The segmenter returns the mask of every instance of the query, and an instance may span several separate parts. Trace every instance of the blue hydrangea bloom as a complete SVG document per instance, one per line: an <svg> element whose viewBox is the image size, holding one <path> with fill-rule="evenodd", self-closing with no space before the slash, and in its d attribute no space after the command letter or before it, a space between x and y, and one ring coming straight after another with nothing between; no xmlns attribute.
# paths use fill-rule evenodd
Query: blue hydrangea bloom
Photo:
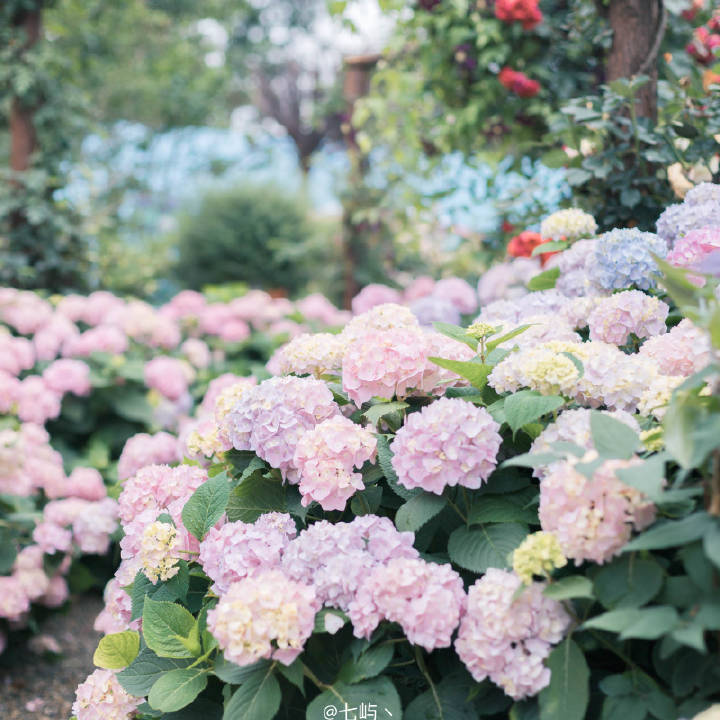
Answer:
<svg viewBox="0 0 720 720"><path fill-rule="evenodd" d="M616 229L599 236L588 258L586 269L590 282L601 290L610 291L632 287L647 290L656 285L659 271L652 255L665 257L668 251L667 243L655 234L634 229Z"/></svg>

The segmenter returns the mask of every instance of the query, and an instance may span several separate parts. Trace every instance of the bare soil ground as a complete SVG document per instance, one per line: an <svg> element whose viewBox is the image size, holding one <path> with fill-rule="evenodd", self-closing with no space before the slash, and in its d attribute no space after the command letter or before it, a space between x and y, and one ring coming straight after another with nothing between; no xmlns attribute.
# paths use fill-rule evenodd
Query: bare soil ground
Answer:
<svg viewBox="0 0 720 720"><path fill-rule="evenodd" d="M67 612L53 615L40 625L39 633L20 645L11 647L0 659L0 720L69 720L75 689L93 669L92 656L100 635L93 630L93 621L102 608L102 600L99 595L87 594L73 599ZM47 652L46 648L53 647L55 642L61 652L60 656Z"/></svg>

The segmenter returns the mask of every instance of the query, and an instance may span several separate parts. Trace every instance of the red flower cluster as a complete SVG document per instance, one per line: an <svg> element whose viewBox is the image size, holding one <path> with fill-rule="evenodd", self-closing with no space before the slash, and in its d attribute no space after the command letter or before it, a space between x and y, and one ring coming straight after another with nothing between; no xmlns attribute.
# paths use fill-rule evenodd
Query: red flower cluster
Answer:
<svg viewBox="0 0 720 720"><path fill-rule="evenodd" d="M550 241L542 237L539 233L531 231L524 231L512 238L509 242L507 248L508 254L513 257L531 257L534 249L538 246ZM541 263L544 265L547 261L556 252L549 252L540 254Z"/></svg>
<svg viewBox="0 0 720 720"><path fill-rule="evenodd" d="M694 32L692 41L686 47L686 51L700 63L707 66L716 60L714 49L720 47L720 16L715 15L705 26L698 27Z"/></svg>
<svg viewBox="0 0 720 720"><path fill-rule="evenodd" d="M538 0L497 0L495 7L495 14L498 19L508 23L517 22L521 22L524 30L530 30L537 26L542 20L543 16L538 6Z"/></svg>
<svg viewBox="0 0 720 720"><path fill-rule="evenodd" d="M695 17L699 11L703 10L705 4L705 0L691 0L691 6L685 10L682 11L681 15L685 20L692 21Z"/></svg>
<svg viewBox="0 0 720 720"><path fill-rule="evenodd" d="M531 79L526 75L520 71L516 71L508 67L504 67L499 73L498 78L502 85L512 92L523 98L531 98L538 94L541 88L540 83Z"/></svg>

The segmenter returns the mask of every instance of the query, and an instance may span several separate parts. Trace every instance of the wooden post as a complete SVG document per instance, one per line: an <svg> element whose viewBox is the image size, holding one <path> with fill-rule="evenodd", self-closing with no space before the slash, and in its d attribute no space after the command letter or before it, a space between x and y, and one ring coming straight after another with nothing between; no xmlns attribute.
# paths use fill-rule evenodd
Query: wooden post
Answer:
<svg viewBox="0 0 720 720"><path fill-rule="evenodd" d="M356 143L351 123L354 103L369 92L372 71L380 57L379 53L345 58L345 72L343 80L343 94L346 105L347 122L343 129L351 164L349 177L350 193L352 188L361 184L367 168L367 163ZM343 307L350 310L352 299L360 289L356 279L357 251L360 239L352 217L355 209L352 202L345 201L343 213L342 228L344 290L343 295Z"/></svg>
<svg viewBox="0 0 720 720"><path fill-rule="evenodd" d="M638 116L656 120L657 116L657 82L658 78L657 61L658 54L666 26L666 11L662 0L611 0L608 10L608 19L613 32L613 42L606 64L606 78L608 82L622 78L629 78L636 75L647 75L651 80L639 91L636 104Z"/></svg>
<svg viewBox="0 0 720 720"><path fill-rule="evenodd" d="M10 166L13 171L22 172L29 169L32 155L37 147L37 138L33 122L33 116L36 108L26 107L17 97L13 97L11 101L9 127L10 125ZM22 11L14 22L15 26L23 28L27 36L23 51L27 50L37 43L41 34L41 11L38 6L38 9Z"/></svg>

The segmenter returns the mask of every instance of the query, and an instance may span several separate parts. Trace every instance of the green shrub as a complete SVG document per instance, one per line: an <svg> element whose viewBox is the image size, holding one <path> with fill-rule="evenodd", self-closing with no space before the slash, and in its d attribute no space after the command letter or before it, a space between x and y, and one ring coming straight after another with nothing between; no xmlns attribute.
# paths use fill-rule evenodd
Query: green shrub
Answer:
<svg viewBox="0 0 720 720"><path fill-rule="evenodd" d="M180 221L177 243L179 255L175 272L177 278L185 287L200 288L204 285L243 281L252 286L267 289L282 288L293 294L302 289L309 279L312 269L306 259L297 259L297 249L310 241L313 231L305 209L299 199L271 186L242 186L232 189L212 192L203 198L196 211L183 216Z"/></svg>

